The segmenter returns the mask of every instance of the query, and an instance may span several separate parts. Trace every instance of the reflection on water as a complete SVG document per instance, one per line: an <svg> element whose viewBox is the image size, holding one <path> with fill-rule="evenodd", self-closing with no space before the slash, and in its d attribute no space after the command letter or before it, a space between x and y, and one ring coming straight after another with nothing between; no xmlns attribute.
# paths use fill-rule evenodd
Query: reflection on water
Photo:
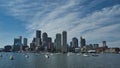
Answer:
<svg viewBox="0 0 120 68"><path fill-rule="evenodd" d="M0 68L120 68L120 63L119 58L120 60L120 54L100 54L100 55L96 57L92 56L87 57L80 55L76 54L72 54L68 56L67 54L49 54L49 58L47 58L46 59L45 54L39 54L31 53L25 54L21 53L0 53L1 54L2 54L2 57L0 57ZM14 60L10 60L9 58L12 54L13 58L14 56ZM29 56L30 57L25 57L25 55Z"/></svg>

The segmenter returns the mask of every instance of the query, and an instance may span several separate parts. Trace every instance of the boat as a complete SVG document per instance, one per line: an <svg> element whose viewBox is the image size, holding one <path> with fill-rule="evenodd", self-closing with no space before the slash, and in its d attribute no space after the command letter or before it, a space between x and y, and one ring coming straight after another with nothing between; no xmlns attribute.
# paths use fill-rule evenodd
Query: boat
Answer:
<svg viewBox="0 0 120 68"><path fill-rule="evenodd" d="M83 56L88 57L90 55L86 54L83 54Z"/></svg>
<svg viewBox="0 0 120 68"><path fill-rule="evenodd" d="M70 56L70 53L67 53L67 56Z"/></svg>
<svg viewBox="0 0 120 68"><path fill-rule="evenodd" d="M29 58L29 56L27 55L24 56L27 58Z"/></svg>
<svg viewBox="0 0 120 68"><path fill-rule="evenodd" d="M51 53L50 55L52 56L54 54Z"/></svg>
<svg viewBox="0 0 120 68"><path fill-rule="evenodd" d="M100 55L97 54L92 54L92 56L96 57Z"/></svg>
<svg viewBox="0 0 120 68"><path fill-rule="evenodd" d="M45 54L45 58L49 58L49 55Z"/></svg>
<svg viewBox="0 0 120 68"><path fill-rule="evenodd" d="M14 60L13 56L12 55L8 58L11 60Z"/></svg>

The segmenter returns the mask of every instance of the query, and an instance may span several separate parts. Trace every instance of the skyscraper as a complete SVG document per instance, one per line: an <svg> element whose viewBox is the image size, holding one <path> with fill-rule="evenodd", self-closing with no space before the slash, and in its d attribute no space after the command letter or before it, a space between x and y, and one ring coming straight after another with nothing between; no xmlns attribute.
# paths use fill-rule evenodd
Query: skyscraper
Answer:
<svg viewBox="0 0 120 68"><path fill-rule="evenodd" d="M42 31L38 30L36 32L36 46L40 46L42 42L41 41L41 32Z"/></svg>
<svg viewBox="0 0 120 68"><path fill-rule="evenodd" d="M48 43L48 36L46 32L45 31L42 35L42 46L47 47Z"/></svg>
<svg viewBox="0 0 120 68"><path fill-rule="evenodd" d="M40 30L36 30L36 38L41 38L41 31Z"/></svg>
<svg viewBox="0 0 120 68"><path fill-rule="evenodd" d="M21 36L17 38L14 38L13 52L14 51L20 51L20 47L22 46L22 36Z"/></svg>
<svg viewBox="0 0 120 68"><path fill-rule="evenodd" d="M74 48L78 48L78 40L75 36L73 39L72 37L72 45Z"/></svg>
<svg viewBox="0 0 120 68"><path fill-rule="evenodd" d="M57 35L56 33L56 38L55 43L56 45L55 44L57 52L61 52L61 34L59 32Z"/></svg>
<svg viewBox="0 0 120 68"><path fill-rule="evenodd" d="M80 37L80 43L82 49L86 44L86 40L84 38Z"/></svg>
<svg viewBox="0 0 120 68"><path fill-rule="evenodd" d="M19 36L20 42L22 45L22 36Z"/></svg>
<svg viewBox="0 0 120 68"><path fill-rule="evenodd" d="M51 50L52 48L52 38L50 37L49 36L47 42L48 40L48 44L47 49Z"/></svg>
<svg viewBox="0 0 120 68"><path fill-rule="evenodd" d="M23 41L23 45L26 46L27 46L27 40L28 42L27 38L24 38Z"/></svg>
<svg viewBox="0 0 120 68"><path fill-rule="evenodd" d="M62 32L61 42L62 48L62 52L67 52L67 32L65 31Z"/></svg>
<svg viewBox="0 0 120 68"><path fill-rule="evenodd" d="M101 42L103 43L103 47L106 47L106 41Z"/></svg>
<svg viewBox="0 0 120 68"><path fill-rule="evenodd" d="M35 51L36 45L36 38L33 38L32 43L30 43L30 47L31 51Z"/></svg>

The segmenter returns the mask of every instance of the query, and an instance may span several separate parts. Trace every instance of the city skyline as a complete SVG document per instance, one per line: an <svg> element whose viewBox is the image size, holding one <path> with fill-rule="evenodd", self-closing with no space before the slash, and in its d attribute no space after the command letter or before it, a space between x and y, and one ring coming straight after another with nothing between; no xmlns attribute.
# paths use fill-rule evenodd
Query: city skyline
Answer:
<svg viewBox="0 0 120 68"><path fill-rule="evenodd" d="M88 44L86 44L86 39L81 36L79 41L76 37L73 37L71 40L71 42L69 42L70 44L67 43L67 31L63 31L62 33L57 33L56 35L56 39L55 37L54 42L52 42L52 38L48 36L50 35L47 34L47 32L43 32L43 34L41 30L36 30L36 34L35 32L36 36L34 37L33 38L33 39L30 44L27 44L27 40L29 39L25 38L24 38L21 36L14 38L14 44L12 45L8 45L4 46L3 50L2 47L0 51L9 52L22 52L24 51L29 52L27 51L32 52L49 52L56 53L54 52L64 53L71 52L75 53L82 52L80 53L90 52L92 49L92 51L100 53L101 52L114 52L111 50L115 50L116 53L117 51L118 53L119 49L118 47L112 48L107 45L106 41L102 41L102 46L98 46L100 45L96 43ZM80 42L80 44L77 43Z"/></svg>
<svg viewBox="0 0 120 68"><path fill-rule="evenodd" d="M95 43L101 44L100 43L105 40L106 41L108 46L111 47L120 47L120 28L119 30L120 24L120 1L118 0L99 0L101 1L95 0L91 0L93 1L87 0L64 0L56 1L58 0L47 1L41 0L33 1L25 0L17 1L10 0L12 1L6 0L8 1L1 0L0 3L0 44L0 48L10 44L13 45L14 38L18 36L22 36L29 39L29 44L35 35L35 31L38 30L40 30L44 32L47 32L48 35L54 39L56 34L61 32L65 30L66 32L67 30L68 38L68 42L70 42L73 37L80 39L80 36L83 36L86 40L87 45L88 44Z"/></svg>

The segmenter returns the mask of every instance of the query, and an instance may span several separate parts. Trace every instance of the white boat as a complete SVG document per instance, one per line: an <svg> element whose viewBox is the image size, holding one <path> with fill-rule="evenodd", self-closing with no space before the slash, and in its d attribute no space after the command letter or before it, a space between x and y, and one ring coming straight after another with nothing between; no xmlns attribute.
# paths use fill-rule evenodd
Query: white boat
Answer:
<svg viewBox="0 0 120 68"><path fill-rule="evenodd" d="M83 56L88 57L90 55L86 54L83 54Z"/></svg>
<svg viewBox="0 0 120 68"><path fill-rule="evenodd" d="M54 53L49 54L52 56L53 54Z"/></svg>
<svg viewBox="0 0 120 68"><path fill-rule="evenodd" d="M27 58L29 58L29 56L27 55L24 56Z"/></svg>
<svg viewBox="0 0 120 68"><path fill-rule="evenodd" d="M45 53L45 58L49 58L50 57L46 54Z"/></svg>
<svg viewBox="0 0 120 68"><path fill-rule="evenodd" d="M67 56L70 56L70 53L67 53Z"/></svg>
<svg viewBox="0 0 120 68"><path fill-rule="evenodd" d="M8 58L11 60L14 60L13 56L12 55Z"/></svg>

